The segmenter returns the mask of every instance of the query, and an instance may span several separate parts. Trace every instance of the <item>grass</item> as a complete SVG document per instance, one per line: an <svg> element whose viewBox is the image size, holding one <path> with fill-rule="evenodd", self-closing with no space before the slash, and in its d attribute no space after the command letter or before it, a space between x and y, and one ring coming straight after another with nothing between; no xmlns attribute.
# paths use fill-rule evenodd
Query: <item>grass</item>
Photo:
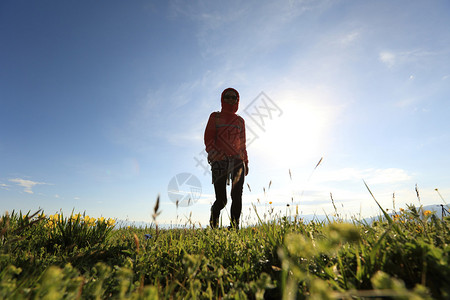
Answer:
<svg viewBox="0 0 450 300"><path fill-rule="evenodd" d="M392 217L382 209L384 216L371 224L355 221L351 223L336 220L328 222L302 222L298 215L293 218L285 217L267 221L260 220L259 225L238 230L190 228L177 229L143 228L114 228L114 220L95 219L79 214L46 216L40 211L33 214L14 213L2 215L0 222L0 299L219 299L371 299L385 297L400 299L448 299L450 295L450 248L449 244L450 221L448 217L441 220L433 214L411 207L402 209ZM156 207L154 218L159 214Z"/></svg>

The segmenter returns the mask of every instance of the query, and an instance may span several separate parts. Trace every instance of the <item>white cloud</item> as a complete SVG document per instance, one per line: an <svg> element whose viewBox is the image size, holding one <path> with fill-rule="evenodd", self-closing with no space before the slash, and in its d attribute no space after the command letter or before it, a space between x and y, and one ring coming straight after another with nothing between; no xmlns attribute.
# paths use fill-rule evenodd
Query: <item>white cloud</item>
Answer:
<svg viewBox="0 0 450 300"><path fill-rule="evenodd" d="M174 17L186 17L193 21L197 29L196 37L201 49L201 55L206 59L214 58L223 62L226 67L230 64L234 66L246 61L250 58L263 53L268 53L280 44L291 42L288 32L292 32L292 28L297 27L293 22L297 21L299 16L306 12L315 11L319 12L325 10L331 6L333 1L293 1L283 4L278 2L262 1L230 1L223 4L200 1L187 4L182 1L171 1L171 12Z"/></svg>
<svg viewBox="0 0 450 300"><path fill-rule="evenodd" d="M432 57L444 57L448 55L448 53L444 51L442 52L422 50L423 49L414 49L416 50L400 51L395 52L391 51L384 51L380 52L379 57L380 61L384 63L389 67L393 67L394 65L401 64L412 64L416 63L423 64L427 64L427 60Z"/></svg>
<svg viewBox="0 0 450 300"><path fill-rule="evenodd" d="M8 190L8 187L10 187L6 184L0 183L0 188L7 190Z"/></svg>
<svg viewBox="0 0 450 300"><path fill-rule="evenodd" d="M368 184L384 184L409 181L411 177L405 170L396 168L378 169L374 169L372 168L366 169L344 168L338 170L327 172L322 173L320 177L320 181L327 182L352 181L360 181L364 179Z"/></svg>
<svg viewBox="0 0 450 300"><path fill-rule="evenodd" d="M379 53L379 58L381 62L385 63L388 67L393 67L396 62L396 56L394 53L386 51Z"/></svg>
<svg viewBox="0 0 450 300"><path fill-rule="evenodd" d="M402 108L404 107L408 107L418 102L418 99L414 97L409 97L396 102L395 105Z"/></svg>
<svg viewBox="0 0 450 300"><path fill-rule="evenodd" d="M43 185L47 183L45 183L32 181L19 178L14 178L16 179L9 179L10 182L12 182L16 183L20 186L24 187L24 192L26 193L33 194L32 188L37 185Z"/></svg>
<svg viewBox="0 0 450 300"><path fill-rule="evenodd" d="M367 180L374 184L384 184L389 183L404 182L410 180L411 176L404 170L396 168L390 168L386 169L369 169L364 171L363 175L366 175Z"/></svg>
<svg viewBox="0 0 450 300"><path fill-rule="evenodd" d="M340 44L343 46L347 46L351 44L356 41L359 37L360 36L360 32L356 31L349 33L344 36L340 39Z"/></svg>

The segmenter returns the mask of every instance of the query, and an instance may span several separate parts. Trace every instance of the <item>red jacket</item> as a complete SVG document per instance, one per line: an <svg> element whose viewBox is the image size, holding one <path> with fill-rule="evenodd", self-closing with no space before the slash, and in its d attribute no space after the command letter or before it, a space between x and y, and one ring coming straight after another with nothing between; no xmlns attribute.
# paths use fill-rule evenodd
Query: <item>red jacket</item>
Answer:
<svg viewBox="0 0 450 300"><path fill-rule="evenodd" d="M235 89L227 88L222 92L221 99L222 108L220 112L213 112L210 116L205 131L204 140L209 159L213 161L222 160L228 157L236 157L241 159L248 165L248 160L246 148L246 143L245 124L244 119L236 114L239 103L239 94ZM237 96L237 102L233 105L225 102L223 96L228 90L233 90ZM216 155L209 155L215 151Z"/></svg>

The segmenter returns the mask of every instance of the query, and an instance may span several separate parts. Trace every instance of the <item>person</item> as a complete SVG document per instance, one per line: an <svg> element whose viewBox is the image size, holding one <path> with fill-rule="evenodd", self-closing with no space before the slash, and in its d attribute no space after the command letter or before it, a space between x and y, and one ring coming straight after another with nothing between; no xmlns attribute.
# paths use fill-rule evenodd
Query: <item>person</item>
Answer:
<svg viewBox="0 0 450 300"><path fill-rule="evenodd" d="M211 228L217 228L219 224L220 211L227 205L227 196L226 185L231 183L231 197L232 201L231 210L231 227L238 229L242 206L242 197L244 178L248 173L248 160L246 148L246 144L245 123L243 118L236 114L240 100L238 91L233 88L226 88L221 95L221 111L212 113L209 118L205 131L204 140L208 157L208 161L211 166L212 176L216 198L211 208L210 223Z"/></svg>

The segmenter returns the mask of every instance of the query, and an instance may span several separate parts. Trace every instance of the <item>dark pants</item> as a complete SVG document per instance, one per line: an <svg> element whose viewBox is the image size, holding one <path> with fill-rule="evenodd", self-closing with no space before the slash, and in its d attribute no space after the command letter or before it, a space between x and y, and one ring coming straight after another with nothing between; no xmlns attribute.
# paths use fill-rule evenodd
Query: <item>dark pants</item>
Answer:
<svg viewBox="0 0 450 300"><path fill-rule="evenodd" d="M213 229L218 226L219 219L221 210L227 205L227 193L226 188L228 179L231 174L231 197L232 201L231 210L231 225L236 228L238 228L242 207L242 198L244 179L244 168L242 160L238 159L226 160L213 162L211 166L213 183L214 184L216 200L212 206L211 211L210 225Z"/></svg>

